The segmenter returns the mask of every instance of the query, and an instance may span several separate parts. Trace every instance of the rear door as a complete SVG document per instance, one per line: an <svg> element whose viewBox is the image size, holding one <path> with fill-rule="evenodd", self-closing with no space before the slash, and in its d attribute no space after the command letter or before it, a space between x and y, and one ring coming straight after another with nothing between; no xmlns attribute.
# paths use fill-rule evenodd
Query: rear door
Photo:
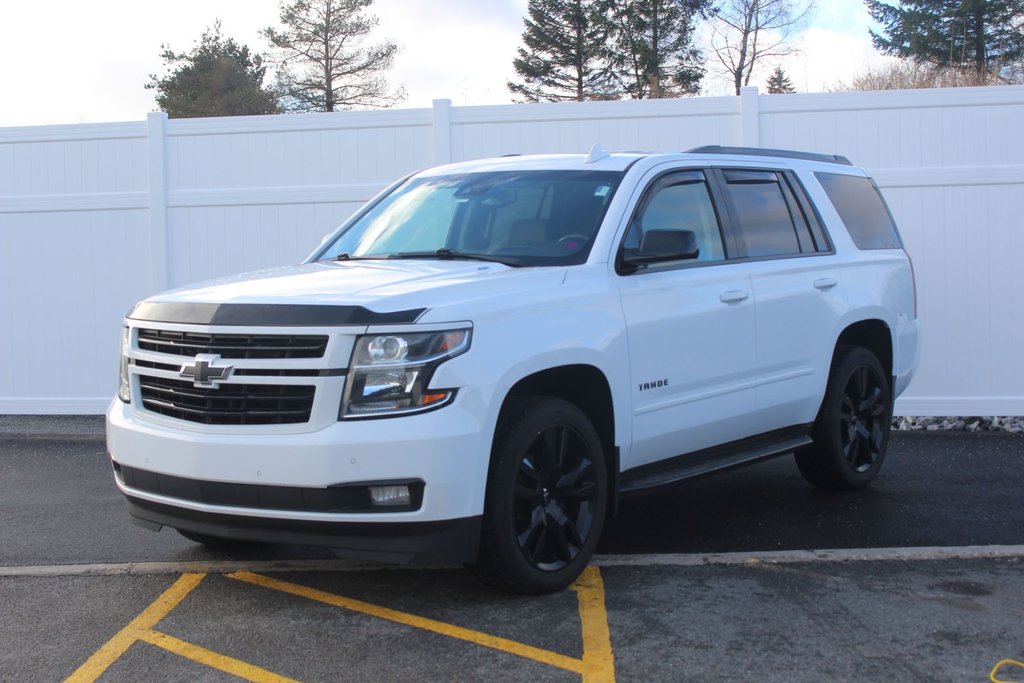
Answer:
<svg viewBox="0 0 1024 683"><path fill-rule="evenodd" d="M757 309L756 350L757 408L751 416L751 425L760 433L814 420L823 394L839 323L847 307L840 268L829 240L794 174L781 170L728 168L716 170L716 177L726 198L737 243L738 258L751 266L752 287Z"/></svg>

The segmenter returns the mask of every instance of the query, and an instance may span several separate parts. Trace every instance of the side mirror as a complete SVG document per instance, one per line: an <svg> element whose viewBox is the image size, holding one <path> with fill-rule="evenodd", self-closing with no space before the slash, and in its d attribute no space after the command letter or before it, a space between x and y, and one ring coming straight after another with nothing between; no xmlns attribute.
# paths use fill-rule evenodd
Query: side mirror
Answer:
<svg viewBox="0 0 1024 683"><path fill-rule="evenodd" d="M328 241L332 234L333 233L328 233L323 236L320 242L320 246L322 246Z"/></svg>
<svg viewBox="0 0 1024 683"><path fill-rule="evenodd" d="M628 271L633 272L643 265L672 261L694 259L699 256L699 247L696 240L696 235L693 231L685 230L652 230L645 233L639 249L629 250L623 254L622 264Z"/></svg>

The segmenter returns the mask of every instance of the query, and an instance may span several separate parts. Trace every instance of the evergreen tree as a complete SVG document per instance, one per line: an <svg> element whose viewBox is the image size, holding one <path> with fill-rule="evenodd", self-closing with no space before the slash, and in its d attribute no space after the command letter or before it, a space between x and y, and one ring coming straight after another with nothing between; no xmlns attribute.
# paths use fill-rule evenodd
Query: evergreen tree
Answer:
<svg viewBox="0 0 1024 683"><path fill-rule="evenodd" d="M774 71L767 81L767 90L769 94L787 94L794 93L795 89L787 76L780 66L776 66Z"/></svg>
<svg viewBox="0 0 1024 683"><path fill-rule="evenodd" d="M223 37L218 22L204 31L199 42L190 52L175 53L165 44L161 56L170 73L159 79L153 74L145 88L157 90L156 99L158 107L172 118L272 114L278 111L274 95L262 86L266 69L260 55L252 55L246 46L237 44L233 39Z"/></svg>
<svg viewBox="0 0 1024 683"><path fill-rule="evenodd" d="M694 25L696 18L707 16L710 11L710 0L611 0L617 36L614 44L616 52L616 66L627 93L635 99L676 97L697 94L704 74L702 54L693 45Z"/></svg>
<svg viewBox="0 0 1024 683"><path fill-rule="evenodd" d="M605 9L605 0L528 0L528 16L524 20L523 46L518 48L518 56L512 63L521 82L509 82L506 87L525 102L551 101L577 101L618 98L619 93L613 74L607 45L610 35L610 28Z"/></svg>
<svg viewBox="0 0 1024 683"><path fill-rule="evenodd" d="M900 0L896 6L877 0L864 0L873 19L885 27L882 33L871 32L874 46L884 53L931 63L941 67L952 67L964 70L971 69L978 73L1000 69L1024 59L1024 4L1019 0Z"/></svg>
<svg viewBox="0 0 1024 683"><path fill-rule="evenodd" d="M378 23L376 17L362 14L374 0L282 0L279 11L282 29L266 28L262 33L276 50L278 76L276 85L282 106L289 111L311 112L322 111L326 112L363 106L389 106L404 98L404 90L392 91L384 74L391 66L399 48L394 42L386 41L372 45L364 45L365 38Z"/></svg>

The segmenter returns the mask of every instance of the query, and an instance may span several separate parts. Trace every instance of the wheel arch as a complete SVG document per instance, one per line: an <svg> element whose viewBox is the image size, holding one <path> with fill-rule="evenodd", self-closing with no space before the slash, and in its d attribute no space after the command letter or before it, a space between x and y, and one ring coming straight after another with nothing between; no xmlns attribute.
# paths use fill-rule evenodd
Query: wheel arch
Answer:
<svg viewBox="0 0 1024 683"><path fill-rule="evenodd" d="M614 515L617 509L617 499L619 456L616 441L614 400L609 382L604 372L596 366L587 364L570 364L552 367L537 371L518 380L505 395L498 417L500 423L511 400L523 396L546 396L565 400L575 405L584 412L598 434L604 451L609 485L609 516Z"/></svg>
<svg viewBox="0 0 1024 683"><path fill-rule="evenodd" d="M871 318L857 321L847 325L838 336L833 352L832 359L834 364L839 350L842 346L859 346L872 352L878 359L886 372L886 376L890 384L890 391L894 390L893 383L894 341L890 327L883 319Z"/></svg>

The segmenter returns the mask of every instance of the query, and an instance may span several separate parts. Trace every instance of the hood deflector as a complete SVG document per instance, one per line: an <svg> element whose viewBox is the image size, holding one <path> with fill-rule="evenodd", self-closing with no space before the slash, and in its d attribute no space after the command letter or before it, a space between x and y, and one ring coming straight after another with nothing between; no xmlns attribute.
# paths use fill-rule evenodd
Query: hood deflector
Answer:
<svg viewBox="0 0 1024 683"><path fill-rule="evenodd" d="M236 326L343 326L414 323L427 309L423 308L381 313L373 311L361 306L347 305L269 304L148 302L144 301L136 305L127 317L134 320L188 324Z"/></svg>

